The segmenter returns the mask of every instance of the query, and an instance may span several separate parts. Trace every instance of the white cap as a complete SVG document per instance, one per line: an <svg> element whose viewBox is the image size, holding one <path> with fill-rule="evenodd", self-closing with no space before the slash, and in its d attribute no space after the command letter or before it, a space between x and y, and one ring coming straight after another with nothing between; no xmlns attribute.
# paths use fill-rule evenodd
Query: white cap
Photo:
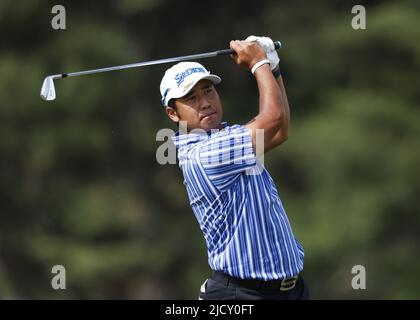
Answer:
<svg viewBox="0 0 420 320"><path fill-rule="evenodd" d="M160 90L162 97L162 104L167 107L169 101L174 98L180 98L186 95L200 80L205 79L211 80L215 84L221 83L221 78L212 74L204 68L201 64L194 62L180 62L167 70L162 79L160 86Z"/></svg>

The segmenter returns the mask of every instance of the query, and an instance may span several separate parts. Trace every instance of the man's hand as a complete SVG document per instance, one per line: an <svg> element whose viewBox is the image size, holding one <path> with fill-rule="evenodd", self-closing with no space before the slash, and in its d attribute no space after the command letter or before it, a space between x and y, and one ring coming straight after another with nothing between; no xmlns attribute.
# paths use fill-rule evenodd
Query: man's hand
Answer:
<svg viewBox="0 0 420 320"><path fill-rule="evenodd" d="M231 55L234 61L239 65L243 65L249 69L251 69L258 62L262 60L267 59L267 55L261 46L259 46L256 42L242 41L235 40L230 42L230 48L234 50L235 54Z"/></svg>
<svg viewBox="0 0 420 320"><path fill-rule="evenodd" d="M270 67L272 71L277 67L280 61L277 51L275 49L274 43L271 38L265 37L260 37L251 35L244 41L254 42L258 43L258 45L262 47L264 50L270 63Z"/></svg>
<svg viewBox="0 0 420 320"><path fill-rule="evenodd" d="M239 65L243 65L252 70L257 63L263 60L268 60L266 64L259 66L253 73L257 82L259 93L259 114L244 126L251 131L252 142L254 151L257 156L279 145L287 139L288 119L284 98L278 84L271 71L277 67L279 60L272 41L267 38L261 39L263 45L267 50L271 57L271 61L267 59L267 55L262 46L259 45L257 41L230 41L230 47L236 52L232 56L233 60ZM257 148L257 130L263 130L264 134L263 139L263 148Z"/></svg>

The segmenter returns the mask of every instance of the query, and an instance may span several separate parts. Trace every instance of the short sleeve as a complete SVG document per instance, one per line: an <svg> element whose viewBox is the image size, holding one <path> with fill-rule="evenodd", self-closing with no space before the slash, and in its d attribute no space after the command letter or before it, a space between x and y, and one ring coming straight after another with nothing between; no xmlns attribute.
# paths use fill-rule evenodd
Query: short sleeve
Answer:
<svg viewBox="0 0 420 320"><path fill-rule="evenodd" d="M256 166L256 161L252 143L251 132L243 126L239 125L234 125L212 135L205 142L201 144L199 151L199 159L210 181L221 191L228 189L246 170Z"/></svg>

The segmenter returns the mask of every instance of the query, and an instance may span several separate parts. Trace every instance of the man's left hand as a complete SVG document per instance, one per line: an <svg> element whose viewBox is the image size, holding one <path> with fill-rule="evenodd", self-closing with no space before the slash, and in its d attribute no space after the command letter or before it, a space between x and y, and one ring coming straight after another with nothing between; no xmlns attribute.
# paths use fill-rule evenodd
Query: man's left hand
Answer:
<svg viewBox="0 0 420 320"><path fill-rule="evenodd" d="M278 56L278 54L275 48L274 43L271 38L267 37L260 37L251 35L244 41L257 42L259 46L261 46L264 50L270 63L270 69L273 71L278 65L280 60Z"/></svg>

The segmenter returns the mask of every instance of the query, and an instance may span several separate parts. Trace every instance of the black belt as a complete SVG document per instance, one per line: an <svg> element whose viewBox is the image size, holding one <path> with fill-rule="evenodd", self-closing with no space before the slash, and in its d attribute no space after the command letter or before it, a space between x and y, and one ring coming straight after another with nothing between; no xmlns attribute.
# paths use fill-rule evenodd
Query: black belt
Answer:
<svg viewBox="0 0 420 320"><path fill-rule="evenodd" d="M254 290L273 290L288 291L294 288L300 276L295 276L291 278L279 280L273 280L267 281L255 279L242 279L229 276L222 272L214 271L211 278L216 281L225 285L226 286L231 286L242 287Z"/></svg>

